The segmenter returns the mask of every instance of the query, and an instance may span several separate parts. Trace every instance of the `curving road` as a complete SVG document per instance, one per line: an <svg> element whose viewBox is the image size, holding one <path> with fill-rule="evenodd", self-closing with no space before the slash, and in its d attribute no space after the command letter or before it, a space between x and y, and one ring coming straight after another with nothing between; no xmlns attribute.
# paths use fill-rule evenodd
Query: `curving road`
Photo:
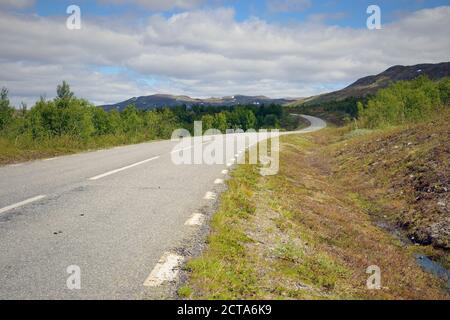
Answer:
<svg viewBox="0 0 450 320"><path fill-rule="evenodd" d="M160 141L72 155L8 166L0 167L0 299L127 299L160 298L166 281L171 281L170 269L181 262L165 254L173 251L195 235L204 218L202 211L212 210L216 194L224 189L223 183L232 158L244 150L226 150L225 159L230 159L223 164L177 165L173 163L173 155L190 154L194 148L208 147L208 142L200 141L195 147L180 145L180 141ZM281 135L313 132L325 127L326 123L320 119L302 115L311 123L311 127L298 131L281 133ZM74 273L68 273L68 266L76 266L80 269ZM235 140L238 135L225 135L225 141ZM70 277L79 271L80 276L74 283ZM68 277L72 285L80 284L81 288L68 286Z"/></svg>

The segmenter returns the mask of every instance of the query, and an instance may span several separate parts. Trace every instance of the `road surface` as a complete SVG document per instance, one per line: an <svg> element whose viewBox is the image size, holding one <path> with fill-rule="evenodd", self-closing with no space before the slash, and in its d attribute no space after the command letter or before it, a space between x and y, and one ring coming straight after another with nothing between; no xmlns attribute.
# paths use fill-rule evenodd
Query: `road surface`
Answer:
<svg viewBox="0 0 450 320"><path fill-rule="evenodd" d="M160 141L36 161L0 168L0 299L126 299L161 298L158 285L164 285L164 277L170 280L170 264L180 262L166 256L193 234L196 225L202 223L201 208L210 205L213 201L231 166L231 160L240 150L227 150L226 158L230 160L223 164L176 165L173 161L173 154L192 153L193 147L179 148L179 141ZM281 134L305 133L320 130L326 126L325 122L315 117L303 116L311 122L311 126L303 130ZM225 139L236 139L235 135L227 135ZM200 142L204 148L209 142Z"/></svg>

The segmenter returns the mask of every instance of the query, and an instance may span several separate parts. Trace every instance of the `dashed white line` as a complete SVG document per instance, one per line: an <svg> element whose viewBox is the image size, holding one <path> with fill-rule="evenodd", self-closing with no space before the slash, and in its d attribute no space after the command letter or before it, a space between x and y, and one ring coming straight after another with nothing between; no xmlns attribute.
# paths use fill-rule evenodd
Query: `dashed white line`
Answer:
<svg viewBox="0 0 450 320"><path fill-rule="evenodd" d="M185 223L185 225L190 226L199 226L203 224L205 220L205 215L204 215L200 213L194 213Z"/></svg>
<svg viewBox="0 0 450 320"><path fill-rule="evenodd" d="M216 179L214 182L214 184L223 184L224 182L224 180L222 179Z"/></svg>
<svg viewBox="0 0 450 320"><path fill-rule="evenodd" d="M160 158L160 156L156 156L156 157L151 158L131 165L114 170L110 171L100 175L91 178L88 180L98 180L105 177L122 171L138 166Z"/></svg>
<svg viewBox="0 0 450 320"><path fill-rule="evenodd" d="M38 201L46 197L46 195L41 195L34 197L20 202L0 209L0 214L1 214L10 210L26 205L36 201Z"/></svg>
<svg viewBox="0 0 450 320"><path fill-rule="evenodd" d="M176 149L178 150L171 151L171 154L178 153L184 151L189 150L194 148L194 145L193 145L180 149ZM203 145L209 143L209 141L205 141L205 142L200 143Z"/></svg>
<svg viewBox="0 0 450 320"><path fill-rule="evenodd" d="M165 282L169 282L175 280L178 274L180 266L184 259L182 256L168 252L166 252L161 258L156 265L146 280L144 281L143 286L150 287L156 287L161 285Z"/></svg>
<svg viewBox="0 0 450 320"><path fill-rule="evenodd" d="M225 175L228 174L229 171L225 169L224 171L223 169L221 173Z"/></svg>
<svg viewBox="0 0 450 320"><path fill-rule="evenodd" d="M185 148L172 151L171 154L173 154L188 150L192 149L193 147L194 146L190 146Z"/></svg>
<svg viewBox="0 0 450 320"><path fill-rule="evenodd" d="M207 200L215 200L217 196L214 192L209 191L205 194L204 199Z"/></svg>

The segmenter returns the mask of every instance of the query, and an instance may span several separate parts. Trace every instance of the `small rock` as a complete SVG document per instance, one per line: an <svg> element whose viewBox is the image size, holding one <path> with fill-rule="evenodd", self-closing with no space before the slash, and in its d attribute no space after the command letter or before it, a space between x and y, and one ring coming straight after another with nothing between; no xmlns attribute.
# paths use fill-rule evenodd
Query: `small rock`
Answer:
<svg viewBox="0 0 450 320"><path fill-rule="evenodd" d="M446 203L442 201L438 201L440 202L436 203L440 206L445 207L446 205Z"/></svg>

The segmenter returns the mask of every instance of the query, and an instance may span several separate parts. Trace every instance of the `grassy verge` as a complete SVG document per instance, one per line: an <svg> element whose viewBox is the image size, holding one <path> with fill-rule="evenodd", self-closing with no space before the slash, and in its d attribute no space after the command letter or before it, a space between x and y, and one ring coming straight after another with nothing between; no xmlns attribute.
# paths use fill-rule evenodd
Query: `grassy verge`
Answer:
<svg viewBox="0 0 450 320"><path fill-rule="evenodd" d="M0 137L0 165L2 165L33 160L64 155L80 152L130 144L134 144L148 141L148 139L141 137L132 138L118 135L106 135L101 137L92 138L86 141L78 140L68 136L55 137L50 139L35 141L25 138L15 141Z"/></svg>
<svg viewBox="0 0 450 320"><path fill-rule="evenodd" d="M351 185L359 194L356 200L366 212L377 219L402 228L406 231L409 238L420 245L429 245L446 251L450 250L450 222L448 218L450 212L448 203L450 196L450 173L448 169L450 165L450 148L449 144L450 130L448 124L450 120L450 111L440 113L439 117L425 123L404 127L399 127L376 131L358 130L347 132L341 132L340 141L327 148L327 153L335 159L334 174L344 185Z"/></svg>
<svg viewBox="0 0 450 320"><path fill-rule="evenodd" d="M413 299L448 299L444 282L425 272L416 264L413 254L418 247L404 242L384 228L376 226L380 213L390 222L395 223L398 211L383 211L386 207L408 209L407 195L399 189L395 193L398 197L384 197L386 188L390 188L391 176L408 174L387 160L382 172L367 171L370 160L365 157L373 152L364 143L379 143L391 134L398 136L400 132L420 132L424 129L420 125L410 128L390 129L379 132L332 128L307 136L290 136L281 138L281 168L278 176L260 177L256 166L245 165L237 167L229 183L229 190L222 195L221 207L212 220L212 231L208 239L208 246L201 256L188 262L186 268L190 275L188 283L178 291L181 297L193 299ZM368 290L366 268L372 265L380 266L382 274L382 290ZM417 148L427 150L428 143L417 141ZM419 156L410 161L418 161L424 158ZM431 252L436 252L434 248L426 247Z"/></svg>

